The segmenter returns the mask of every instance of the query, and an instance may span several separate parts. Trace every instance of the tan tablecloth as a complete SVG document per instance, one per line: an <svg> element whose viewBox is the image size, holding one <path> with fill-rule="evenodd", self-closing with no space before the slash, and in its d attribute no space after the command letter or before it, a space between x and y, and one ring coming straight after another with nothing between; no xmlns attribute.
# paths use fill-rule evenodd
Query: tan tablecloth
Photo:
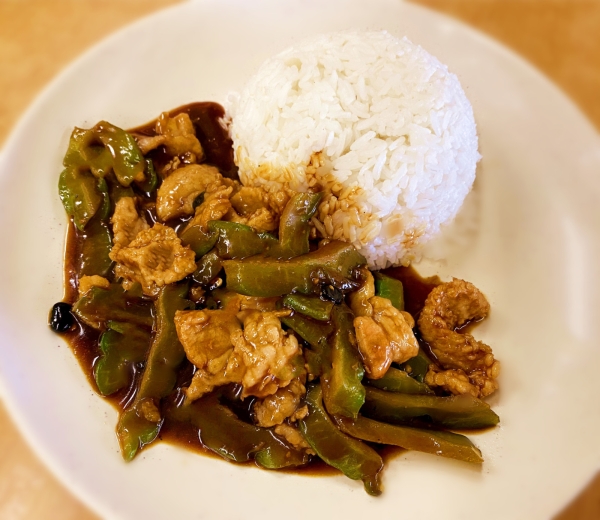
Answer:
<svg viewBox="0 0 600 520"><path fill-rule="evenodd" d="M14 124L42 87L65 65L110 32L142 16L180 0L0 0L0 146L4 141ZM498 39L528 59L557 83L574 100L600 130L600 0L411 0L455 16ZM0 519L40 520L60 518L64 520L85 520L97 518L57 481L30 450L0 404ZM588 520L600 518L600 475L556 520Z"/></svg>

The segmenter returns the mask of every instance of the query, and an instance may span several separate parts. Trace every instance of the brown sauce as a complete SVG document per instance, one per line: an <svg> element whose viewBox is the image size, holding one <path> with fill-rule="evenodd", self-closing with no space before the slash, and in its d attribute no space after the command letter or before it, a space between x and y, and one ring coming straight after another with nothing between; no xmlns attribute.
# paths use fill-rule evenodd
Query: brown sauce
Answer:
<svg viewBox="0 0 600 520"><path fill-rule="evenodd" d="M207 163L218 167L223 174L229 177L237 178L237 169L234 164L232 142L220 122L224 115L224 110L219 104L210 103L194 103L169 111L170 116L183 112L188 113L196 129L197 135L205 151ZM100 332L84 324L77 323L75 327L62 335L70 346L92 387L96 389L94 377L94 366L101 354L99 346ZM436 278L423 278L411 267L396 267L385 270L386 274L402 281L404 288L405 308L417 319L429 291L441 282ZM82 236L70 221L68 228L64 261L64 274L65 286L63 302L74 303L78 297L78 282L77 275L81 252ZM166 418L161 428L159 439L204 455L220 458L202 445L196 428L190 424L177 423ZM319 459L304 467L279 470L313 476L333 475L341 473ZM134 396L137 374L130 388L123 389L105 398L120 411L124 410ZM153 160L158 172L170 159L161 148L149 152L146 156ZM373 445L386 461L406 451L398 447ZM156 120L129 131L134 134L150 136L155 135L155 126ZM180 379L178 387L182 387L182 380L191 379L194 368L186 359L180 371ZM172 406L179 389L165 399L162 408ZM151 203L147 208L147 218L152 221L156 219ZM243 416L244 412L236 409L237 414ZM176 226L182 222L168 224ZM423 345L429 352L428 345ZM251 406L249 399L246 406Z"/></svg>
<svg viewBox="0 0 600 520"><path fill-rule="evenodd" d="M227 131L221 123L225 115L224 107L214 102L199 102L182 106L168 112L169 116L175 116L181 113L188 113L196 131L197 136L205 153L207 163L217 167L224 176L234 179L238 178L237 168L234 162L233 142L230 138ZM155 136L156 119L128 131L137 135ZM170 159L160 147L146 155L153 160L158 170Z"/></svg>
<svg viewBox="0 0 600 520"><path fill-rule="evenodd" d="M411 314L416 321L431 290L441 283L440 279L437 276L426 278L420 276L413 267L401 267L388 268L382 272L385 274L401 281L403 286L405 310Z"/></svg>

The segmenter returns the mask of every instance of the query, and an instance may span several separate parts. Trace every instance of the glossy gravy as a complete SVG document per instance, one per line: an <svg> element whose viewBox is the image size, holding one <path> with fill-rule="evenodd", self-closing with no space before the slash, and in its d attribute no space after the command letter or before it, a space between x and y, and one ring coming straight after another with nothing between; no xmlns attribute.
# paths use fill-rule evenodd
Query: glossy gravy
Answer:
<svg viewBox="0 0 600 520"><path fill-rule="evenodd" d="M189 114L206 155L206 163L217 167L226 176L237 179L237 169L233 161L232 141L219 122L224 114L223 108L214 102L187 104L168 113L174 115L184 112ZM100 332L76 320L76 325L69 331L61 334L70 346L91 385L95 390L94 367L101 354L99 343ZM431 289L440 283L438 278L423 279L412 267L396 267L385 270L386 274L402 281L404 288L405 308L416 320ZM70 222L67 233L64 266L64 302L73 303L78 299L77 282L77 273L80 260L83 234ZM220 458L201 444L197 428L190 424L179 423L169 419L168 414L162 413L165 418L158 439L202 454ZM163 399L161 406L163 412L180 402L182 395L181 388L188 385L194 372L194 366L186 359L180 367L176 388L169 397ZM135 396L136 383L142 373L138 370L131 386L123 389L105 398L119 411L125 410ZM280 470L308 475L331 475L341 473L318 459L307 466L299 468ZM158 148L146 154L154 163L158 171L170 160L162 149ZM134 134L150 136L155 135L155 121L128 131ZM402 448L374 446L386 461L402 452ZM236 413L242 418L249 418L253 399L247 399L241 406L237 406ZM149 220L157 220L152 207L147 209ZM426 351L430 352L428 346L421 342Z"/></svg>

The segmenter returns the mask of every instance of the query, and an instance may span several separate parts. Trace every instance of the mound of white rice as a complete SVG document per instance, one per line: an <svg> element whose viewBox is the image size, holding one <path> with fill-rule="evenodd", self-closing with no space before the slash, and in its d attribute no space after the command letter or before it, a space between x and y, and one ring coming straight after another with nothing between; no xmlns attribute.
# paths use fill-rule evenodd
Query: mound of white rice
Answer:
<svg viewBox="0 0 600 520"><path fill-rule="evenodd" d="M441 225L453 219L472 185L479 156L477 135L472 109L456 76L434 57L405 38L400 40L385 32L345 32L321 36L284 51L264 63L238 96L230 98L228 109L232 120L230 129L241 180L246 185L264 185L276 190L286 187L301 191L323 189L326 194L313 222L321 236L352 241L366 257L371 267L380 268L395 264L406 264L419 257L422 246L439 232Z"/></svg>

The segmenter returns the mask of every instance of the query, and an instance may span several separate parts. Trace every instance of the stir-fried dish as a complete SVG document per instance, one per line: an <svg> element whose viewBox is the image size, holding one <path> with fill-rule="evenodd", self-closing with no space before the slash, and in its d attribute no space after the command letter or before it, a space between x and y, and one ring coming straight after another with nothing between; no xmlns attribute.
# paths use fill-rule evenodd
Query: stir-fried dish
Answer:
<svg viewBox="0 0 600 520"><path fill-rule="evenodd" d="M52 308L51 327L66 335L98 392L116 404L120 413L116 430L123 457L128 460L168 431L193 431L205 448L233 462L248 462L270 469L303 467L319 460L362 482L369 494L381 493L382 445L392 445L478 464L484 461L479 450L459 430L496 426L499 418L482 399L498 389L499 364L489 346L475 339L464 327L489 315L489 304L479 289L464 280L417 282L421 292L410 289L418 278L405 267L371 272L364 257L351 243L321 238L313 220L323 196L318 187L303 193L242 185L236 177L231 141L219 121L224 112L219 105L199 102L161 115L154 123L127 132L104 121L87 130L76 128L72 133L59 184L60 197L70 218L65 269L67 284L65 299Z"/></svg>

